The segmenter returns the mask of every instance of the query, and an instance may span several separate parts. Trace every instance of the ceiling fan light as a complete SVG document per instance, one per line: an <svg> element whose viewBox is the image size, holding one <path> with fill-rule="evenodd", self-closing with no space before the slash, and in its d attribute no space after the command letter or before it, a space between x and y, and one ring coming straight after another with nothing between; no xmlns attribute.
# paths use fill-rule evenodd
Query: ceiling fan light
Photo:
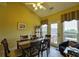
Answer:
<svg viewBox="0 0 79 59"><path fill-rule="evenodd" d="M36 7L36 4L33 4L33 7Z"/></svg>

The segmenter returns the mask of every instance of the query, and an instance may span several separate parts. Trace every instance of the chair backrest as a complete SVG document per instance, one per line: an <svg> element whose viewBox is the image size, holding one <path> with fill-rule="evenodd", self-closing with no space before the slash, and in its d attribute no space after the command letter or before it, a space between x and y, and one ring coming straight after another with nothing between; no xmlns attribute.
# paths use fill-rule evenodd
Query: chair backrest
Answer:
<svg viewBox="0 0 79 59"><path fill-rule="evenodd" d="M20 40L28 40L28 35L21 35L20 38Z"/></svg>
<svg viewBox="0 0 79 59"><path fill-rule="evenodd" d="M45 35L46 38L51 38L51 35Z"/></svg>
<svg viewBox="0 0 79 59"><path fill-rule="evenodd" d="M48 40L48 45L50 49L50 45L51 35L46 35L45 37L47 38L44 38Z"/></svg>
<svg viewBox="0 0 79 59"><path fill-rule="evenodd" d="M40 41L33 41L35 42L31 42L31 47L35 47L39 49L41 45Z"/></svg>
<svg viewBox="0 0 79 59"><path fill-rule="evenodd" d="M31 39L34 39L32 40L37 39L37 36L36 35L32 35Z"/></svg>
<svg viewBox="0 0 79 59"><path fill-rule="evenodd" d="M4 50L5 57L8 57L8 53L10 53L9 46L8 48L8 43L6 38L4 38L1 42L2 46L3 44Z"/></svg>
<svg viewBox="0 0 79 59"><path fill-rule="evenodd" d="M32 37L36 37L36 35L32 35Z"/></svg>
<svg viewBox="0 0 79 59"><path fill-rule="evenodd" d="M41 49L42 49L46 50L48 47L48 39L45 39L41 41Z"/></svg>

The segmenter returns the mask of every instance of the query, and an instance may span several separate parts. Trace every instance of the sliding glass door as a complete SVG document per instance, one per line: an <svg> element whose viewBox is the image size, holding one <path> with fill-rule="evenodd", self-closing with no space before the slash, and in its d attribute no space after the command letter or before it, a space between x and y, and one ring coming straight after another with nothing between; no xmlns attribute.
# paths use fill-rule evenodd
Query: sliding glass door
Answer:
<svg viewBox="0 0 79 59"><path fill-rule="evenodd" d="M51 24L51 45L52 43L57 44L58 34L57 35L58 31L57 32L58 28L57 23L53 23L55 24Z"/></svg>

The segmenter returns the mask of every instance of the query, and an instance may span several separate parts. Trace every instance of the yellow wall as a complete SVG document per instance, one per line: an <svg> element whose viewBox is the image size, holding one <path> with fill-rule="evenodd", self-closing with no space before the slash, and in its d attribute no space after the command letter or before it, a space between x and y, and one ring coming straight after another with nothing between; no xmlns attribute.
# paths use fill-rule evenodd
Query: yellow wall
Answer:
<svg viewBox="0 0 79 59"><path fill-rule="evenodd" d="M40 25L40 17L36 15L36 14L31 11L21 3L9 3L6 5L0 5L0 42L3 38L7 38L9 43L10 48L14 48L16 45L16 41L19 40L19 36L25 34L34 33L34 26L36 25ZM60 23L61 19L61 14L75 10L79 9L79 5L75 6L70 8L57 13L43 18L44 19L48 19L48 26L49 24L48 29L48 33L49 35L51 30L50 29L50 24L53 23L58 23L58 43L61 43L63 40L63 31L62 33L63 29L62 30L63 26L61 22ZM17 23L19 22L23 23L22 22L26 24L26 28L25 29L21 31L17 29Z"/></svg>
<svg viewBox="0 0 79 59"><path fill-rule="evenodd" d="M34 26L39 25L40 25L40 17L39 17L34 13L31 11L21 3L7 3L7 5L3 6L3 4L0 8L0 42L3 38L7 38L9 43L9 47L12 48L14 48L16 45L16 41L19 40L19 36L22 35L29 34L30 33L34 34ZM19 23L17 22L24 23L26 24L26 28L23 30L22 31L17 29L17 23Z"/></svg>
<svg viewBox="0 0 79 59"><path fill-rule="evenodd" d="M50 27L52 22L53 23L58 23L58 44L62 42L63 40L63 23L61 23L61 15L65 13L70 12L75 10L79 10L79 5L74 6L72 7L59 12L52 15L50 15L42 18L44 19L48 19L48 26L49 24L48 29L48 33L49 35L51 31Z"/></svg>

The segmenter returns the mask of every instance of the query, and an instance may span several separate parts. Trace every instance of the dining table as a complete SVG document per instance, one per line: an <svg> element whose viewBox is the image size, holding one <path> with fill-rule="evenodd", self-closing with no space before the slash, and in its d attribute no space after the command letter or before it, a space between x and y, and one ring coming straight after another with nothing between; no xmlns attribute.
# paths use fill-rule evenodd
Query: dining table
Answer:
<svg viewBox="0 0 79 59"><path fill-rule="evenodd" d="M39 41L42 42L44 41L44 38L40 38L36 39L31 39L19 40L17 42L17 49L22 48L24 50L28 50L26 49L30 50L31 44L33 42ZM50 42L48 45L48 49L49 47ZM24 51L23 53L25 53ZM48 42L49 42L49 41L48 40Z"/></svg>
<svg viewBox="0 0 79 59"><path fill-rule="evenodd" d="M40 41L45 40L43 38L40 38L36 39L31 39L19 40L17 42L17 48L18 50L20 46L24 48L29 48L31 46L31 42Z"/></svg>

